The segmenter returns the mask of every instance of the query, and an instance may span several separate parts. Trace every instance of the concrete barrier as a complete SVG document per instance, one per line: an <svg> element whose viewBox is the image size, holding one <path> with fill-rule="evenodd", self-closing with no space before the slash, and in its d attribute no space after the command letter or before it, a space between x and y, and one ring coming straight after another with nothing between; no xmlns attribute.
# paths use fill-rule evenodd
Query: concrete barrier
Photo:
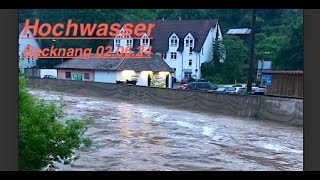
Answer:
<svg viewBox="0 0 320 180"><path fill-rule="evenodd" d="M258 118L260 119L264 119L282 122L286 122L292 124L299 125L303 125L303 100L299 99L281 98L277 97L261 96L260 99L260 105L258 114Z"/></svg>
<svg viewBox="0 0 320 180"><path fill-rule="evenodd" d="M264 120L269 120L297 125L303 125L303 100L299 99L292 99L275 97L248 95L222 94L194 91L188 91L172 89L166 89L137 86L132 86L124 84L114 84L93 82L50 79L29 79L28 86L31 88L45 89L70 93L74 93L87 96L92 96L104 98L113 98L138 103L161 105L171 108L194 110L202 112L209 112L248 118L252 118Z"/></svg>

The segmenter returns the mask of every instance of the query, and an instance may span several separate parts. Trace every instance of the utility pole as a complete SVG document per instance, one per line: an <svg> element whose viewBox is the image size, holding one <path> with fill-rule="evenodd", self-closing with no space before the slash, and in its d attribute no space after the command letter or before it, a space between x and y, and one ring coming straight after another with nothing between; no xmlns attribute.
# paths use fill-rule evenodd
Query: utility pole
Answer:
<svg viewBox="0 0 320 180"><path fill-rule="evenodd" d="M250 92L252 91L253 75L254 66L253 68L254 62L254 51L255 37L255 33L256 15L256 10L254 9L252 9L252 17L251 30L250 47L249 65L248 75L247 84L247 91Z"/></svg>

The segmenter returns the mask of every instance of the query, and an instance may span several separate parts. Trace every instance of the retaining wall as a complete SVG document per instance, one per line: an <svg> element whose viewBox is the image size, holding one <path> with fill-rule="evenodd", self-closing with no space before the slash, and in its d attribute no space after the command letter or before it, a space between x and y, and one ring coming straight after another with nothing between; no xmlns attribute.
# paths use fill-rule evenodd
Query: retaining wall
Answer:
<svg viewBox="0 0 320 180"><path fill-rule="evenodd" d="M132 86L124 84L118 84L78 81L51 79L44 79L30 78L28 84L28 86L32 88L45 89L70 93L74 93L89 96L108 98L114 98L137 103L142 103L160 105L170 108L174 108L196 110L204 112L208 112L217 113L241 117L275 121L287 123L294 125L303 125L303 100L299 99L292 99L286 98L251 95L222 94L196 91L188 91L172 89L166 89L138 86Z"/></svg>

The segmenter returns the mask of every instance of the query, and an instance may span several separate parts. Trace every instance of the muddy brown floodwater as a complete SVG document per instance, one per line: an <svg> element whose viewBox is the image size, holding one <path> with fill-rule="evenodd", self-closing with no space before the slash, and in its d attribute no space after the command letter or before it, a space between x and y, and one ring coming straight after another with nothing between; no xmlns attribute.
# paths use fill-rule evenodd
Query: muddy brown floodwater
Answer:
<svg viewBox="0 0 320 180"><path fill-rule="evenodd" d="M62 96L67 105L66 112L68 117L82 118L91 116L95 121L89 126L87 134L93 141L93 146L77 151L80 158L71 165L58 165L58 170L63 171L112 171L127 171L144 170L151 171L156 170L165 171L188 170L218 170L222 171L229 170L233 171L264 170L276 171L281 170L303 170L303 127L297 127L271 122L195 112L173 109L168 109L164 107L141 104L131 104L127 102L68 94L63 94L56 92L49 92L38 90L31 90L31 93L48 101L58 100Z"/></svg>

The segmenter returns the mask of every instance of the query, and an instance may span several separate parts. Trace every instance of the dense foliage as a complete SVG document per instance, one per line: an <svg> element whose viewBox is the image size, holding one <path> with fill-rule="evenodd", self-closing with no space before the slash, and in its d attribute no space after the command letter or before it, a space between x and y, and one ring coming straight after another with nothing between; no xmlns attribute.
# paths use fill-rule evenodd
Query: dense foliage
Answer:
<svg viewBox="0 0 320 180"><path fill-rule="evenodd" d="M86 130L86 126L89 121L87 120L82 120L70 119L64 120L63 105L59 106L52 102L48 104L43 100L39 100L33 97L28 91L25 86L26 84L26 80L23 76L19 76L19 170L42 170L45 168L53 168L54 162L62 162L67 164L75 160L74 154L74 150L79 148L83 145L90 146L91 140L83 136Z"/></svg>
<svg viewBox="0 0 320 180"><path fill-rule="evenodd" d="M231 28L250 28L251 24L251 9L160 9L156 10L152 9L100 9L78 10L64 10L60 9L52 10L35 10L29 9L27 10L20 10L20 22L23 22L27 18L33 19L38 18L43 22L55 23L60 22L66 22L68 18L76 22L104 22L108 23L149 20L158 20L163 18L166 20L177 20L181 17L182 20L191 19L211 19L218 18L222 29L223 35ZM284 70L297 70L303 69L303 11L295 9L257 9L255 53L255 64L258 59L272 60L273 69ZM231 75L215 74L215 70L211 71L204 70L204 76L220 79L216 76L230 76L221 79L226 83L230 81L234 74L241 75L238 80L244 80L242 72L247 62L242 57L239 59L232 55L228 55L225 62L229 62L228 68L222 68L221 72ZM63 41L63 47L97 47L104 44L103 40L97 40L93 41L87 40L76 40L66 41ZM249 37L243 37L240 39L232 39L237 44L244 44L241 48L244 52L239 52L239 49L226 48L231 49L232 52L227 52L230 54L238 54L235 52L246 55L249 47ZM62 46L58 39L56 42L48 40L43 42L43 46L51 46L54 42L58 46ZM230 42L224 42L227 44Z"/></svg>
<svg viewBox="0 0 320 180"><path fill-rule="evenodd" d="M246 48L243 40L236 36L225 36L223 42L226 53L226 57L224 63L214 61L208 62L202 65L202 73L204 78L209 80L212 82L219 84L231 84L236 82L234 81L241 82L245 82L246 80L247 69L248 55L248 49Z"/></svg>

